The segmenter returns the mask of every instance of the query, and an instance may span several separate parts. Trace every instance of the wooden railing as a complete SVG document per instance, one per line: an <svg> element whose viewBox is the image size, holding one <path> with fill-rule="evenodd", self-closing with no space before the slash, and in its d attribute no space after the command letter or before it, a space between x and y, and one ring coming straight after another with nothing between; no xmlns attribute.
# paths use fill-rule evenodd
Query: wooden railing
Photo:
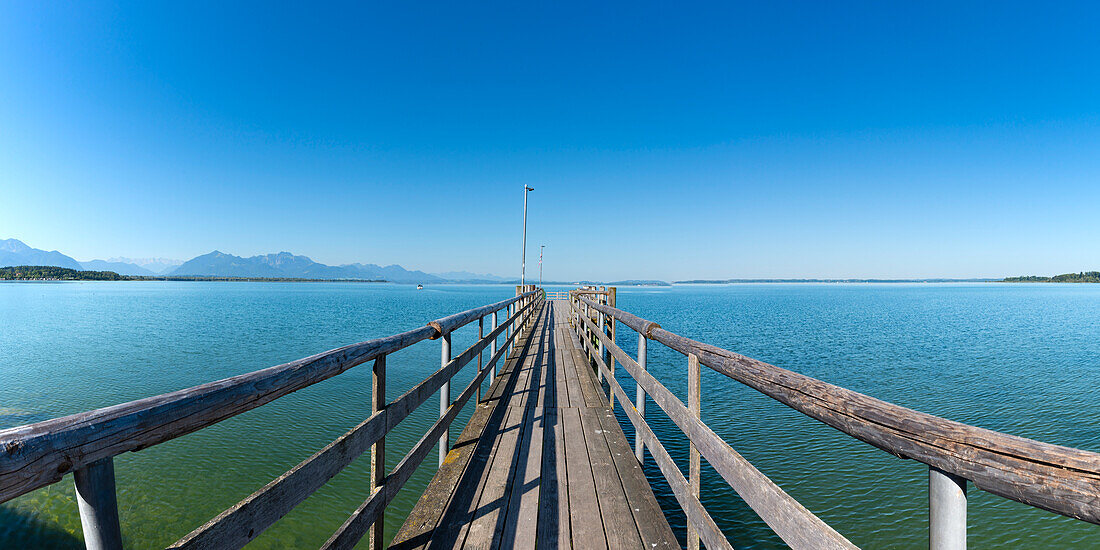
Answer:
<svg viewBox="0 0 1100 550"><path fill-rule="evenodd" d="M439 319L419 328L396 335L354 344L288 363L183 390L92 411L0 431L0 503L61 480L73 471L86 546L91 549L122 548L114 478L113 457L128 451L137 451L209 426L373 360L371 416L320 451L175 543L172 548L240 548L271 526L367 450L372 450L372 494L325 544L323 548L351 548L370 530L374 548L382 548L384 510L437 442L441 464L448 451L448 428L460 411L488 377L491 382L498 360L509 352L542 303L542 292L529 285L517 288L516 297ZM441 339L441 368L393 401L385 400L386 355L428 339ZM384 447L385 435L436 392L440 390L440 417L394 469L385 474ZM476 321L479 327L479 340L455 358L451 354L452 331ZM450 380L476 357L479 371L457 398L451 401ZM505 311L505 320L498 324L498 312ZM498 349L498 338L505 336L505 345ZM490 357L483 363L483 352L488 347ZM492 321L486 335L485 319Z"/></svg>
<svg viewBox="0 0 1100 550"><path fill-rule="evenodd" d="M689 548L696 549L701 539L708 548L732 547L700 502L700 458L705 458L750 507L792 548L855 548L848 541L768 479L701 421L700 365L704 365L732 379L745 384L798 411L898 457L917 460L929 466L929 544L932 549L966 548L966 488L968 480L983 490L1042 509L1100 525L1100 453L1054 445L984 429L912 410L669 332L656 323L615 308L606 298L614 292L589 289L573 290L570 301L571 322L594 365L609 384L611 397L618 396L636 433L636 453L641 461L643 447L649 450L687 517ZM686 405L646 370L647 340L653 340L687 356L688 401ZM689 478L685 478L644 418L647 394L686 435L689 441ZM613 333L616 320L638 333L638 356L632 358L617 345ZM637 384L637 396L633 404L615 377L616 358Z"/></svg>

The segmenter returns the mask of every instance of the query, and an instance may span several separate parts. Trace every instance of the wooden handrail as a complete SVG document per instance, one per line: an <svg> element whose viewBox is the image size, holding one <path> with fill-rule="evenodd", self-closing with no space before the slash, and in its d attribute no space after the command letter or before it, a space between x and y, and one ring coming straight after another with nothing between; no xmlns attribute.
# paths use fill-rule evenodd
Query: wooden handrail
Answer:
<svg viewBox="0 0 1100 550"><path fill-rule="evenodd" d="M441 330L452 331L478 318L464 312L403 333L347 346L288 363L166 394L0 431L0 503L38 488L60 481L64 475L98 461L129 451L137 451L209 426L341 373L357 365L439 335ZM470 311L489 313L534 296L537 292L533 291Z"/></svg>
<svg viewBox="0 0 1100 550"><path fill-rule="evenodd" d="M973 426L906 408L675 334L619 309L597 303L583 296L576 297L588 307L622 321L636 330L649 327L645 336L685 355L694 354L706 366L765 394L792 408L854 437L900 457L914 459L935 468L971 481L983 490L1042 509L1100 525L1100 453L1046 443Z"/></svg>
<svg viewBox="0 0 1100 550"><path fill-rule="evenodd" d="M240 548L288 513L388 433L476 357L509 326L522 316L527 319L538 302L532 301L527 303L503 324L471 345L468 349L343 436L281 476L178 541L170 548L205 549ZM467 392L477 388L489 370L481 370L467 389L450 407L461 409L468 398ZM407 478L390 474L382 484L395 494ZM504 351L504 347L487 362L491 370ZM356 524L366 528L376 518L367 517ZM404 472L410 468L407 464L394 472ZM412 466L413 471L421 463L418 459ZM429 432L439 436L434 427ZM383 510L387 501L376 510ZM484 308L469 310L481 312Z"/></svg>

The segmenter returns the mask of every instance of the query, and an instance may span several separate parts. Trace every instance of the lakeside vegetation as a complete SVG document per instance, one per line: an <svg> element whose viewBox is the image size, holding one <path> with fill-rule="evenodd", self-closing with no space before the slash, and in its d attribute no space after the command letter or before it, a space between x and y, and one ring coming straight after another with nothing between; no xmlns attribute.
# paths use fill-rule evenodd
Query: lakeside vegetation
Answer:
<svg viewBox="0 0 1100 550"><path fill-rule="evenodd" d="M1028 276L1008 277L1003 280L1005 282L1023 282L1046 283L1100 283L1100 271L1083 272L1063 274L1052 276Z"/></svg>
<svg viewBox="0 0 1100 550"><path fill-rule="evenodd" d="M389 281L381 280L355 279L274 278L264 277L231 277L209 276L128 276L109 271L84 271L66 268L50 266L16 266L0 268L0 280L25 280L64 281L212 281L259 282L370 282L383 283Z"/></svg>

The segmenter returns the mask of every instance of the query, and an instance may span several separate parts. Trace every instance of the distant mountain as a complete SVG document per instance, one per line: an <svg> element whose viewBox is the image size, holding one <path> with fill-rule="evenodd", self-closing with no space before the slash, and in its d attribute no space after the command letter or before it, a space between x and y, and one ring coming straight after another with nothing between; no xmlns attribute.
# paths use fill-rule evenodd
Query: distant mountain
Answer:
<svg viewBox="0 0 1100 550"><path fill-rule="evenodd" d="M452 271L448 272L431 274L437 277L451 281L458 282L466 282L470 281L479 282L507 282L515 278L505 277L489 274L481 274L464 271Z"/></svg>
<svg viewBox="0 0 1100 550"><path fill-rule="evenodd" d="M85 269L76 260L57 251L48 251L32 248L17 239L0 240L0 267L13 266L52 266L78 270Z"/></svg>
<svg viewBox="0 0 1100 550"><path fill-rule="evenodd" d="M84 270L93 271L109 271L117 273L121 275L144 276L153 276L158 274L152 271L131 263L114 261L94 260L80 263Z"/></svg>
<svg viewBox="0 0 1100 550"><path fill-rule="evenodd" d="M186 261L167 275L174 276L266 277L326 279L358 279L381 280L403 283L433 283L444 282L441 278L419 271L409 271L398 265L380 266L373 264L352 264L332 266L316 262L307 257L285 252L274 254L261 255L245 258L216 251Z"/></svg>
<svg viewBox="0 0 1100 550"><path fill-rule="evenodd" d="M106 260L109 262L115 262L133 264L156 274L164 274L174 269L183 263L181 260L170 259L166 258L138 258L117 257Z"/></svg>
<svg viewBox="0 0 1100 550"><path fill-rule="evenodd" d="M418 270L407 270L399 265L380 266L375 264L367 264L356 263L340 266L343 267L354 268L365 274L369 274L371 278L380 278L391 282L414 283L437 283L446 282L444 279Z"/></svg>

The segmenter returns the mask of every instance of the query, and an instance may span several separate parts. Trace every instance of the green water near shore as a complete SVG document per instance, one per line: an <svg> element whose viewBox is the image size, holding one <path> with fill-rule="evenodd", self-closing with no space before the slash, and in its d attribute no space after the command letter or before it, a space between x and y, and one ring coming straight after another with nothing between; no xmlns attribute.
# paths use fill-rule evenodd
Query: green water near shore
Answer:
<svg viewBox="0 0 1100 550"><path fill-rule="evenodd" d="M1069 446L1100 451L1100 315L1100 287L992 284L835 285L762 284L619 289L619 305L677 332L896 403L976 425ZM511 296L515 287L448 285L417 291L409 286L324 283L100 282L0 284L0 429L166 392L270 366L339 346L413 328L435 318ZM168 545L329 443L369 414L370 368L361 367L199 432L116 459L120 512L127 547L148 548ZM855 441L713 372L704 372L704 419L745 457L858 546L876 548L926 548L926 468ZM1089 548L1100 545L1100 529L987 494L971 487L970 547L1037 546ZM364 456L249 546L257 548L318 547L367 496L369 465ZM70 478L0 505L0 547L79 547L80 527ZM771 548L783 545L706 465L703 500L736 547ZM397 396L438 367L438 344L426 342L392 355L388 362L390 397ZM395 464L433 422L437 408L428 405L411 416L388 438L388 463ZM687 369L683 357L653 344L649 366L678 395L684 396ZM386 529L393 534L435 471L429 459L391 506ZM678 462L686 468L687 442L652 403L648 415ZM645 469L680 535L684 521L650 458ZM475 340L476 327L456 334L455 349L463 349ZM629 352L636 343L626 329L619 340ZM456 388L466 385L473 371L461 372Z"/></svg>

